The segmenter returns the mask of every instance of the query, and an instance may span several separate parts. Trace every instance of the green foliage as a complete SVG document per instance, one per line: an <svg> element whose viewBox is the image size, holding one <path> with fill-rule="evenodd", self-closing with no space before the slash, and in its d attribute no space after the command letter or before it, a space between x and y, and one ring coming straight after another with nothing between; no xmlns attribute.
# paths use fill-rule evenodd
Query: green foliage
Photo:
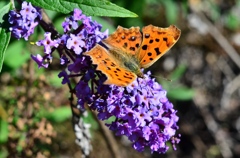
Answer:
<svg viewBox="0 0 240 158"><path fill-rule="evenodd" d="M168 94L169 98L177 100L191 100L194 96L194 92L196 92L192 89L190 89L184 86L177 86L179 87L175 87L173 88L172 86L170 90L168 90Z"/></svg>
<svg viewBox="0 0 240 158"><path fill-rule="evenodd" d="M180 65L171 73L170 78L173 80L179 80L183 75L186 70L186 66L184 65Z"/></svg>
<svg viewBox="0 0 240 158"><path fill-rule="evenodd" d="M211 19L216 22L220 22L219 21L220 18L223 23L223 25L229 29L234 30L238 29L240 27L240 23L239 19L240 17L238 11L240 8L240 1L236 1L236 3L233 7L228 9L226 8L221 8L218 3L210 2L209 0L209 6L207 6L211 9L208 9L208 14ZM221 9L223 10L225 11L221 11Z"/></svg>
<svg viewBox="0 0 240 158"><path fill-rule="evenodd" d="M239 12L240 6L240 1L236 1L236 5L228 12L227 12L225 16L224 14L224 20L226 27L232 30L236 30L239 29L240 25L240 21L239 20L240 16L238 10Z"/></svg>
<svg viewBox="0 0 240 158"><path fill-rule="evenodd" d="M49 83L53 86L57 88L60 88L62 85L61 81L62 83L62 79L58 77L59 72L55 71L53 73L52 72L50 76L48 76L47 80L48 78Z"/></svg>
<svg viewBox="0 0 240 158"><path fill-rule="evenodd" d="M17 151L19 152L23 151L23 147L22 143L26 141L26 134L25 136L22 132L22 135L20 135L16 148Z"/></svg>
<svg viewBox="0 0 240 158"><path fill-rule="evenodd" d="M212 8L209 10L209 14L212 19L212 20L217 21L218 21L221 16L220 14L220 10L219 5L218 7L216 3L211 3L211 1L209 1L209 6Z"/></svg>
<svg viewBox="0 0 240 158"><path fill-rule="evenodd" d="M8 154L7 150L3 149L4 150L0 150L0 158L5 158L9 155Z"/></svg>
<svg viewBox="0 0 240 158"><path fill-rule="evenodd" d="M23 65L29 58L30 60L30 54L29 49L26 49L26 42L22 41L24 40L18 40L20 41L16 41L12 43L11 44L6 51L4 63L5 64L12 69L16 69Z"/></svg>
<svg viewBox="0 0 240 158"><path fill-rule="evenodd" d="M11 36L10 31L9 33L6 27L5 28L6 23L7 22L2 20L7 18L3 17L8 13L11 8L11 4L9 2L9 4L0 9L0 40L1 38L0 45L0 72L1 72L4 59L5 52L7 48L8 44L10 40L10 34Z"/></svg>
<svg viewBox="0 0 240 158"><path fill-rule="evenodd" d="M238 17L231 13L230 13L226 16L225 21L225 23L228 28L233 30L237 29L240 25L239 17Z"/></svg>
<svg viewBox="0 0 240 158"><path fill-rule="evenodd" d="M0 117L0 144L7 142L9 130L8 132L8 122Z"/></svg>
<svg viewBox="0 0 240 158"><path fill-rule="evenodd" d="M70 118L72 114L71 111L70 107L66 106L62 107L59 107L50 112L49 111L45 109L40 109L42 110L38 113L37 117L38 115L38 118L47 118L49 121L59 123L64 121Z"/></svg>
<svg viewBox="0 0 240 158"><path fill-rule="evenodd" d="M177 2L176 4L175 2L171 0L165 1L167 0L162 0L164 1L160 1L163 3L165 10L166 17L167 21L168 24L172 24L176 22L177 20L178 14L175 13L178 12Z"/></svg>
<svg viewBox="0 0 240 158"><path fill-rule="evenodd" d="M65 14L68 13L72 12L75 8L80 8L83 12L85 14L89 16L98 16L117 17L136 17L138 16L134 13L130 11L116 5L108 1L104 0L47 0L49 1L41 0L26 0L34 5L50 10L60 12Z"/></svg>
<svg viewBox="0 0 240 158"><path fill-rule="evenodd" d="M173 81L169 82L171 81L161 80L160 82L164 89L166 89L168 93L168 97L174 100L190 100L194 97L195 91L192 89L186 87L180 84L179 81L183 75L186 69L186 66L182 65L179 65L172 73L169 78Z"/></svg>
<svg viewBox="0 0 240 158"><path fill-rule="evenodd" d="M112 116L106 120L106 121L104 122L109 124L116 120L116 117L114 116Z"/></svg>
<svg viewBox="0 0 240 158"><path fill-rule="evenodd" d="M92 124L91 125L91 130L98 130L99 128L98 122L96 121L92 113L88 111L88 115L85 117L83 117L83 121L86 123Z"/></svg>

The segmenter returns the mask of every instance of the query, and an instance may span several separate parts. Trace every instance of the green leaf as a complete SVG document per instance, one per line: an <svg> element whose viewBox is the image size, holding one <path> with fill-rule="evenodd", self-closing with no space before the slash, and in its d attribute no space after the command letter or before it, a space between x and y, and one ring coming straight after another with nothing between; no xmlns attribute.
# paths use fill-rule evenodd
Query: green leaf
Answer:
<svg viewBox="0 0 240 158"><path fill-rule="evenodd" d="M178 80L182 77L184 72L185 72L187 67L185 66L187 65L180 65L171 73L170 78L172 80Z"/></svg>
<svg viewBox="0 0 240 158"><path fill-rule="evenodd" d="M47 79L48 79L50 84L57 88L61 87L62 85L61 81L62 83L62 78L59 78L58 76L59 72L54 72L50 75L49 75Z"/></svg>
<svg viewBox="0 0 240 158"><path fill-rule="evenodd" d="M8 138L8 132L9 134L8 127L8 122L6 121L1 118L0 119L0 144L3 143L7 142Z"/></svg>
<svg viewBox="0 0 240 158"><path fill-rule="evenodd" d="M1 148L0 151L0 158L6 158L8 156L8 152L6 148Z"/></svg>
<svg viewBox="0 0 240 158"><path fill-rule="evenodd" d="M106 120L106 121L104 122L109 124L116 120L116 117L114 116L112 116Z"/></svg>
<svg viewBox="0 0 240 158"><path fill-rule="evenodd" d="M20 152L24 150L23 143L26 142L26 135L25 134L21 134L18 140L16 148L17 151Z"/></svg>
<svg viewBox="0 0 240 158"><path fill-rule="evenodd" d="M167 93L169 98L180 100L190 100L194 97L195 91L192 89L191 89L184 87L178 87L173 89L172 89L167 92L169 93Z"/></svg>
<svg viewBox="0 0 240 158"><path fill-rule="evenodd" d="M11 35L9 31L8 31L6 26L5 26L7 22L5 19L6 19L6 15L9 11L11 9L11 5L9 2L9 4L0 9L0 40L1 38L0 43L0 72L1 72L4 59L5 53L6 50L10 40Z"/></svg>
<svg viewBox="0 0 240 158"><path fill-rule="evenodd" d="M170 0L167 1L167 0L164 1L162 1L164 5L166 13L166 17L168 22L168 24L172 24L176 22L178 15L179 14L175 14L179 12L176 4L174 1Z"/></svg>
<svg viewBox="0 0 240 158"><path fill-rule="evenodd" d="M27 50L23 40L18 40L20 41L16 41L12 43L11 43L6 52L4 63L5 64L7 65L13 69L19 68L19 67L27 61L30 57L30 52Z"/></svg>
<svg viewBox="0 0 240 158"><path fill-rule="evenodd" d="M53 112L44 111L46 110L40 112L39 115L39 117L44 117L53 122L62 122L66 120L71 117L72 114L71 111L70 107L58 107L60 108L56 108Z"/></svg>
<svg viewBox="0 0 240 158"><path fill-rule="evenodd" d="M233 30L237 29L239 27L240 21L239 23L239 18L236 16L230 13L230 14L227 15L225 19L224 17L225 21L225 23L227 27Z"/></svg>
<svg viewBox="0 0 240 158"><path fill-rule="evenodd" d="M78 8L82 10L84 14L88 15L89 16L98 16L117 17L136 17L138 16L134 13L128 10L114 4L108 1L104 0L27 0L27 1L32 3L33 5L41 7L45 9L51 10L59 12L66 14L71 12L76 8Z"/></svg>

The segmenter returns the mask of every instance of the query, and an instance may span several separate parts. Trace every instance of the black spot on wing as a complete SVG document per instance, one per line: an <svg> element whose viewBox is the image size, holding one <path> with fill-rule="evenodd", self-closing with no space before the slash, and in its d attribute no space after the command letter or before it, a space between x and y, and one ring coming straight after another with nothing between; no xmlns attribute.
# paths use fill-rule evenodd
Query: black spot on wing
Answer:
<svg viewBox="0 0 240 158"><path fill-rule="evenodd" d="M117 71L122 71L118 68L116 68Z"/></svg>
<svg viewBox="0 0 240 158"><path fill-rule="evenodd" d="M157 56L161 54L161 53L158 47L153 49L155 50Z"/></svg>
<svg viewBox="0 0 240 158"><path fill-rule="evenodd" d="M111 64L111 66L114 67L116 66L116 63L115 65L112 61Z"/></svg>
<svg viewBox="0 0 240 158"><path fill-rule="evenodd" d="M135 47L130 47L130 50L135 51Z"/></svg>
<svg viewBox="0 0 240 158"><path fill-rule="evenodd" d="M134 78L130 77L124 75L123 77L128 79L132 79Z"/></svg>
<svg viewBox="0 0 240 158"><path fill-rule="evenodd" d="M150 34L145 34L145 38L149 38L150 36Z"/></svg>
<svg viewBox="0 0 240 158"><path fill-rule="evenodd" d="M136 36L131 36L129 39L129 41L135 41L136 40Z"/></svg>
<svg viewBox="0 0 240 158"><path fill-rule="evenodd" d="M168 39L167 38L163 38L163 41L167 42Z"/></svg>
<svg viewBox="0 0 240 158"><path fill-rule="evenodd" d="M107 61L106 60L102 60L103 63L106 64L107 64Z"/></svg>
<svg viewBox="0 0 240 158"><path fill-rule="evenodd" d="M128 46L129 45L125 42L123 46L123 48L127 48Z"/></svg>
<svg viewBox="0 0 240 158"><path fill-rule="evenodd" d="M147 50L147 45L143 45L142 48L143 50Z"/></svg>

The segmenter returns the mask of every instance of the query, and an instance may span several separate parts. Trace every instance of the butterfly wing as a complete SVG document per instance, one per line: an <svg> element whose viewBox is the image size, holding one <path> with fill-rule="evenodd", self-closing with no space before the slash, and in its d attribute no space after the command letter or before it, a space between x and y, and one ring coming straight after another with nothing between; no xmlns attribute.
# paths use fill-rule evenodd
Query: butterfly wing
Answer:
<svg viewBox="0 0 240 158"><path fill-rule="evenodd" d="M97 66L97 70L99 70L104 74L107 76L107 80L103 83L106 84L113 84L119 86L126 86L133 82L136 78L137 76L133 73L119 66L120 65L117 60L114 59L108 52L105 48L97 44L97 45L88 52L84 53L84 55L90 56L94 65L95 63Z"/></svg>
<svg viewBox="0 0 240 158"><path fill-rule="evenodd" d="M151 25L148 25L142 29L143 33L143 40L139 50L138 59L139 57L140 65L141 67L146 68L150 66L155 62L171 48L178 40L180 36L181 32L176 26L172 25L171 25L167 28L162 28Z"/></svg>
<svg viewBox="0 0 240 158"><path fill-rule="evenodd" d="M128 29L124 28L120 26L118 26L117 30L107 38L104 40L103 41L110 49L113 48L117 48L121 50L121 52L129 53L130 54L135 55L138 49L142 42L142 35L139 27L132 27Z"/></svg>

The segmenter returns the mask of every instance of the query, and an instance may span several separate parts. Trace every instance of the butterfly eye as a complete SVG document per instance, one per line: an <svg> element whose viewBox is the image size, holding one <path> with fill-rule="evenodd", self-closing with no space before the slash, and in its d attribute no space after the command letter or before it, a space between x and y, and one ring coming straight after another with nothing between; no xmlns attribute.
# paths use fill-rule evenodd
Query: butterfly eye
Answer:
<svg viewBox="0 0 240 158"><path fill-rule="evenodd" d="M125 36L123 34L121 38L124 39L125 39Z"/></svg>

